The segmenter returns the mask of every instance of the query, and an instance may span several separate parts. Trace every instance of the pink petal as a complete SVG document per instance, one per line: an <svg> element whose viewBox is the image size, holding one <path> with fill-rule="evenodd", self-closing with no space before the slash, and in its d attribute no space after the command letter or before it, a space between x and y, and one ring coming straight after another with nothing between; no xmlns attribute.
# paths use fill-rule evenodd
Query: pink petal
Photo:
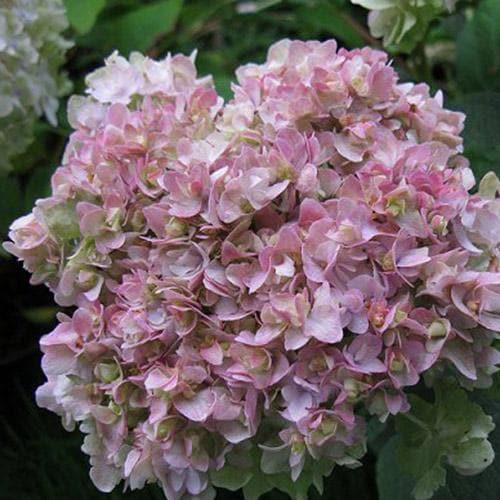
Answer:
<svg viewBox="0 0 500 500"><path fill-rule="evenodd" d="M204 422L211 414L214 408L216 400L214 394L210 388L207 388L195 394L191 399L179 398L174 399L174 406L180 413L190 420L196 422Z"/></svg>

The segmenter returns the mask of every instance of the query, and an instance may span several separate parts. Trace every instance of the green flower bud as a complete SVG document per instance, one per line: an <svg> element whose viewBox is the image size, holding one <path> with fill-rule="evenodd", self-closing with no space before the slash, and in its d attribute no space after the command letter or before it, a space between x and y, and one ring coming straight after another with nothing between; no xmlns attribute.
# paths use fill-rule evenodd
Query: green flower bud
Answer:
<svg viewBox="0 0 500 500"><path fill-rule="evenodd" d="M431 338L436 339L442 338L446 336L450 326L448 321L444 319L438 319L434 320L428 328L428 333Z"/></svg>
<svg viewBox="0 0 500 500"><path fill-rule="evenodd" d="M108 362L102 362L97 364L94 370L95 375L101 382L109 383L117 379L120 375L120 366L114 361L110 361Z"/></svg>

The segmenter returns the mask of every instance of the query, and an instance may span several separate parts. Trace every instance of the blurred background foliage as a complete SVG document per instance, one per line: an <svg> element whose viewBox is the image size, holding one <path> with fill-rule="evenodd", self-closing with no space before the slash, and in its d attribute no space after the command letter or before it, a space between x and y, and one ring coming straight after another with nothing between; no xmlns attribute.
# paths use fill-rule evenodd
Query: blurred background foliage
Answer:
<svg viewBox="0 0 500 500"><path fill-rule="evenodd" d="M212 73L219 93L226 99L230 98L234 70L242 63L263 61L269 45L282 38L319 39L336 38L341 46L352 48L368 45L388 50L403 81L426 81L434 91L444 89L446 106L466 112L465 153L478 177L490 170L500 171L500 0L240 0L63 0L70 27L64 35L75 42L67 53L64 67L76 93L84 92L84 76L100 64L115 49L126 56L135 49L157 59L169 52L189 53L198 49L197 65L200 74ZM63 431L56 417L35 407L33 399L34 390L42 381L37 339L53 327L56 311L49 293L43 287L30 287L27 275L15 261L1 253L0 270L3 312L0 316L0 391L0 499L82 500L102 498L158 499L163 497L155 485L141 492L99 494L90 483L86 459L80 451L81 435ZM60 161L70 130L66 117L66 97L60 101L57 128L41 119L35 124L33 141L25 152L14 159L14 170L1 178L0 186L0 233L5 240L10 221L30 210L36 199L47 195L50 189L50 176ZM406 500L404 478L396 480L400 497L395 498L394 489L384 490L383 471L392 470L390 448L381 448L388 429L375 428L371 430L370 449L363 468L353 471L336 469L326 485L324 498L367 500ZM438 495L441 500L466 499L499 500L500 492L493 489L483 492L480 486L500 478L500 466L498 460L493 467L473 480ZM365 6L384 15L386 23L368 24ZM238 494L223 491L218 498L238 498ZM380 449L384 450L376 472L374 458ZM268 498L281 499L281 493L272 493ZM378 472L379 492L375 486Z"/></svg>

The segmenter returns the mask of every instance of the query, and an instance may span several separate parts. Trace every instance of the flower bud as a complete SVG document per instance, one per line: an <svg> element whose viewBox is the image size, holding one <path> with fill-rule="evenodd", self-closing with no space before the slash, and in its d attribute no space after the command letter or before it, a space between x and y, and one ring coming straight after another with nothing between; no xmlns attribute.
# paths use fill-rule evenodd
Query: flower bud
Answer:
<svg viewBox="0 0 500 500"><path fill-rule="evenodd" d="M120 375L120 366L114 361L107 362L102 362L97 364L94 370L95 376L101 381L106 383L110 383L117 379Z"/></svg>
<svg viewBox="0 0 500 500"><path fill-rule="evenodd" d="M449 330L450 326L449 321L444 319L437 319L432 322L428 328L428 333L431 338L436 339L442 338L446 336Z"/></svg>

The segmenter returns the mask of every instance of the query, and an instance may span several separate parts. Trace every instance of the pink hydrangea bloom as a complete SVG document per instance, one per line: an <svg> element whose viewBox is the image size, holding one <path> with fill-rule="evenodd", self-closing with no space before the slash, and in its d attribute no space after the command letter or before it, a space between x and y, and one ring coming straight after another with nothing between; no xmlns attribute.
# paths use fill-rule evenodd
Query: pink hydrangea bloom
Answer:
<svg viewBox="0 0 500 500"><path fill-rule="evenodd" d="M468 386L488 386L500 360L492 344L500 327L500 199L469 192L475 182L461 149L464 115L444 109L440 92L432 97L426 84L401 83L383 51L338 49L334 40L322 43L283 40L270 48L266 63L238 68L233 100L224 105L208 78L197 78L193 57L175 56L156 62L134 53L128 61L115 53L87 79L88 96L71 98L68 118L75 129L52 183L52 197L38 201L32 213L12 223L7 250L22 260L36 283L46 283L62 306L76 306L72 317L60 315L60 324L40 341L47 382L37 390L38 404L59 414L68 429L77 424L87 435L83 449L91 456L91 478L100 490L109 491L122 480L133 489L158 480L168 499L215 496L209 476L244 452L260 452L262 473L288 472L294 482L312 460L356 466L365 448L365 423L360 407L382 419L410 408L403 388L417 384L424 372L448 367Z"/></svg>

